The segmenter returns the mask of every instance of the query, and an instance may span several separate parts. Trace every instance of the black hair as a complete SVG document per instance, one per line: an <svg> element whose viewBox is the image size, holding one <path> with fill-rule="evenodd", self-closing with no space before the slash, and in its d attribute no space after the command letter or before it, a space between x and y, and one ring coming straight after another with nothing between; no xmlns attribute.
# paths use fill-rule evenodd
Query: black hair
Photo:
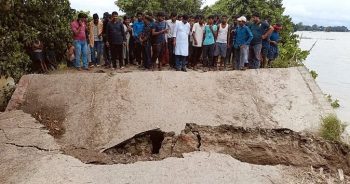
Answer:
<svg viewBox="0 0 350 184"><path fill-rule="evenodd" d="M183 16L182 14L182 19L186 21L189 19L189 16L185 14Z"/></svg>
<svg viewBox="0 0 350 184"><path fill-rule="evenodd" d="M141 12L137 12L136 14L137 18L140 14L142 17L143 13Z"/></svg>
<svg viewBox="0 0 350 184"><path fill-rule="evenodd" d="M93 19L99 19L99 17L97 13L93 14Z"/></svg>
<svg viewBox="0 0 350 184"><path fill-rule="evenodd" d="M255 12L251 15L254 17L259 17L260 19L260 14L257 12Z"/></svg>
<svg viewBox="0 0 350 184"><path fill-rule="evenodd" d="M163 12L158 12L157 15L157 17L164 17L165 15L165 13Z"/></svg>
<svg viewBox="0 0 350 184"><path fill-rule="evenodd" d="M79 19L84 18L85 18L85 14L83 13L79 13L78 16Z"/></svg>
<svg viewBox="0 0 350 184"><path fill-rule="evenodd" d="M225 15L220 16L223 17L228 18L228 16L224 14Z"/></svg>
<svg viewBox="0 0 350 184"><path fill-rule="evenodd" d="M214 17L215 16L212 15L208 16L208 19L214 19Z"/></svg>
<svg viewBox="0 0 350 184"><path fill-rule="evenodd" d="M125 15L123 18L124 22L126 19L130 19L130 17Z"/></svg>
<svg viewBox="0 0 350 184"><path fill-rule="evenodd" d="M108 18L109 13L107 12L106 11L103 15L103 19Z"/></svg>
<svg viewBox="0 0 350 184"><path fill-rule="evenodd" d="M149 16L146 16L145 19L151 22L154 20Z"/></svg>
<svg viewBox="0 0 350 184"><path fill-rule="evenodd" d="M112 16L117 15L118 17L118 12L114 11L113 13L112 11Z"/></svg>
<svg viewBox="0 0 350 184"><path fill-rule="evenodd" d="M172 12L170 16L171 17L176 17L177 15L177 13L176 12Z"/></svg>

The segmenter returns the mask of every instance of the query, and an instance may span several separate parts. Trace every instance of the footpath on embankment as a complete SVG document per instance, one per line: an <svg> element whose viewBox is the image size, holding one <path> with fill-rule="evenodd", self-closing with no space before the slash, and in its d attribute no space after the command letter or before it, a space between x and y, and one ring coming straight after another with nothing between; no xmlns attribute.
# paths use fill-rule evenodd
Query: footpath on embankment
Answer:
<svg viewBox="0 0 350 184"><path fill-rule="evenodd" d="M201 73L192 71L186 73L169 71L155 72L107 73L80 73L49 75L26 75L20 81L6 111L0 115L0 181L7 183L287 183L320 183L329 181L338 182L345 177L343 182L349 181L350 167L349 146L325 141L317 136L322 117L334 112L323 93L304 67L283 69L270 69Z"/></svg>

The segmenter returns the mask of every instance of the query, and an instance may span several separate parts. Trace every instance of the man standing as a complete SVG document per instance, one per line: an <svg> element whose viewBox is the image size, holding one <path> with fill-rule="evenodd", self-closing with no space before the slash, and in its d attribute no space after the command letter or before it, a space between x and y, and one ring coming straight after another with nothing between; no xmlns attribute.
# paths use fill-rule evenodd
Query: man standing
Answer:
<svg viewBox="0 0 350 184"><path fill-rule="evenodd" d="M141 61L142 59L142 51L143 51L141 42L140 41L140 36L143 31L144 27L144 23L142 19L143 18L143 14L139 12L138 12L136 16L137 16L137 20L133 22L133 35L135 42L134 47L135 45L134 53L136 60L136 61L140 66L142 65Z"/></svg>
<svg viewBox="0 0 350 184"><path fill-rule="evenodd" d="M252 17L252 22L248 26L252 32L254 37L252 41L251 42L250 53L251 55L250 66L252 69L256 69L260 68L261 62L261 60L262 40L263 40L267 39L269 35L273 32L273 27L268 24L267 22L263 22L260 20L260 16L258 13L254 13Z"/></svg>
<svg viewBox="0 0 350 184"><path fill-rule="evenodd" d="M187 14L182 16L182 21L177 22L176 25L173 35L174 40L173 43L175 47L176 63L176 71L181 71L187 72L186 67L186 58L188 57L189 53L189 41L190 29L190 25L188 22L188 18Z"/></svg>
<svg viewBox="0 0 350 184"><path fill-rule="evenodd" d="M214 16L209 16L208 19L208 24L205 26L204 31L203 51L203 55L204 65L206 68L207 66L210 71L210 68L214 67L213 57L217 31L217 26L213 24L214 22Z"/></svg>
<svg viewBox="0 0 350 184"><path fill-rule="evenodd" d="M245 25L247 20L243 15L242 17L238 18L238 23L239 25L236 31L234 43L234 48L236 60L235 67L236 70L245 70L244 65L244 64L248 62L249 46L253 38L253 35L250 29Z"/></svg>
<svg viewBox="0 0 350 184"><path fill-rule="evenodd" d="M98 66L96 67L100 66L100 62L101 56L103 52L103 42L102 37L103 25L102 21L99 20L99 18L98 14L94 14L93 16L93 20L92 20L89 25L89 30L90 34L89 36L91 53L91 57L93 65ZM96 54L97 52L97 56L96 58Z"/></svg>
<svg viewBox="0 0 350 184"><path fill-rule="evenodd" d="M152 60L153 64L153 70L154 68L155 70L157 58L158 60L158 69L161 70L162 64L162 57L165 50L166 45L165 34L168 30L166 29L167 25L167 24L165 21L165 15L163 12L159 12L157 15L157 20L154 24L152 30L152 36L154 37L153 50Z"/></svg>
<svg viewBox="0 0 350 184"><path fill-rule="evenodd" d="M118 13L113 11L112 16L112 20L107 26L107 46L109 46L111 50L112 57L112 61L113 69L117 69L117 65L116 61L118 58L119 62L119 66L122 70L123 66L123 47L126 43L126 38L123 23L119 20L118 19Z"/></svg>
<svg viewBox="0 0 350 184"><path fill-rule="evenodd" d="M103 16L104 16L103 19L103 31L102 36L103 34L104 50L104 59L105 61L104 66L106 67L110 67L111 55L109 46L108 48L106 44L107 42L106 31L108 23L111 21L111 15L107 12L105 12Z"/></svg>
<svg viewBox="0 0 350 184"><path fill-rule="evenodd" d="M228 45L229 31L229 26L227 23L227 16L225 15L223 15L221 21L221 22L218 27L218 33L215 50L214 55L216 57L218 57L219 64L220 62L220 66L221 68L223 63L226 70L226 57ZM220 59L219 57L220 55Z"/></svg>
<svg viewBox="0 0 350 184"><path fill-rule="evenodd" d="M269 42L270 46L269 48L267 58L268 56L268 67L271 67L272 63L279 55L279 49L278 45L281 39L280 36L279 32L282 30L282 26L281 24L277 24L273 26L274 28L274 30L270 37Z"/></svg>
<svg viewBox="0 0 350 184"><path fill-rule="evenodd" d="M198 21L198 22L194 24L192 29L193 45L193 52L191 56L191 66L195 71L197 68L197 66L199 62L201 54L202 54L202 48L204 31L204 27L205 27L204 23L203 16L199 15L197 15L196 18Z"/></svg>
<svg viewBox="0 0 350 184"><path fill-rule="evenodd" d="M169 28L168 35L168 42L169 60L169 64L171 68L175 68L175 56L174 52L173 37L174 32L177 20L177 14L173 12L170 17L172 19L167 20L167 27Z"/></svg>
<svg viewBox="0 0 350 184"><path fill-rule="evenodd" d="M147 16L145 16L144 20L144 24L143 31L144 32L140 33L140 43L142 44L144 65L145 69L151 69L151 46L152 30L151 23L153 20L151 17Z"/></svg>
<svg viewBox="0 0 350 184"><path fill-rule="evenodd" d="M75 68L76 66L77 70L81 70L80 65L80 60L82 56L83 65L83 69L85 70L89 70L88 68L87 51L87 47L86 32L87 28L85 23L86 21L84 17L87 17L82 13L81 12L78 16L78 19L72 22L71 25L71 29L73 33L73 37L75 50L75 57L76 55L75 64Z"/></svg>
<svg viewBox="0 0 350 184"><path fill-rule="evenodd" d="M125 65L127 65L131 64L130 49L130 40L132 33L132 27L130 25L130 19L131 21L130 17L126 16L124 16L123 19L123 23L124 29L126 36L126 45L124 45L123 49L123 53L125 61Z"/></svg>

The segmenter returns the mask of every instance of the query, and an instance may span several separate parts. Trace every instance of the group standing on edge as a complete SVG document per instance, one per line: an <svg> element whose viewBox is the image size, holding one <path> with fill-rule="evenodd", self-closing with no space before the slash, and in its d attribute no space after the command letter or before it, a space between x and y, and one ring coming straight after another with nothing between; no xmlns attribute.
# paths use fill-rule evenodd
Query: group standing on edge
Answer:
<svg viewBox="0 0 350 184"><path fill-rule="evenodd" d="M67 44L66 58L68 66L73 66L79 70L88 70L92 67L100 67L101 60L104 59L104 67L115 69L122 69L127 66L136 65L145 70L162 70L163 67L168 66L173 70L186 72L187 68L198 70L200 65L204 71L217 70L227 70L232 63L232 69L237 70L255 69L262 68L271 67L272 62L278 57L279 51L278 46L281 39L279 33L282 29L282 25L278 24L271 26L267 20L261 20L259 13L254 13L249 21L243 16L232 16L233 22L229 25L229 17L225 15L220 16L208 16L206 20L202 15L193 16L183 15L178 15L172 12L169 17L163 12L157 13L155 18L151 13L137 13L135 17L124 16L122 19L118 17L118 12L111 13L105 12L102 21L97 14L93 14L93 20L88 23L86 14L78 14L78 19L71 22L71 28L73 35L73 43ZM40 51L40 44L35 44L35 51Z"/></svg>

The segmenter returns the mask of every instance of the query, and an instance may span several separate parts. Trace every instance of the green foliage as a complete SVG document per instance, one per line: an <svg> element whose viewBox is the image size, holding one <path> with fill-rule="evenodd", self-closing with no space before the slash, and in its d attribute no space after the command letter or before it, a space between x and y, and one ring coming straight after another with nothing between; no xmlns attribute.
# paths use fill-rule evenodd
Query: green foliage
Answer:
<svg viewBox="0 0 350 184"><path fill-rule="evenodd" d="M334 141L340 141L341 134L344 132L346 125L341 122L335 114L331 114L327 116L322 118L321 130L320 131L322 137L327 140Z"/></svg>
<svg viewBox="0 0 350 184"><path fill-rule="evenodd" d="M3 100L0 105L0 111L4 111L6 108L8 103L11 99L12 95L14 92L16 88L17 87L8 84L7 85L3 87L2 92L2 94L0 96L2 96Z"/></svg>
<svg viewBox="0 0 350 184"><path fill-rule="evenodd" d="M311 70L310 73L313 78L316 79L318 76L317 72L313 70Z"/></svg>
<svg viewBox="0 0 350 184"><path fill-rule="evenodd" d="M156 12L161 11L168 12L176 12L179 14L189 13L194 14L200 12L200 8L202 4L202 0L119 0L115 1L115 3L120 9L128 15L134 15L138 12Z"/></svg>
<svg viewBox="0 0 350 184"><path fill-rule="evenodd" d="M338 99L334 100L333 100L331 95L327 95L326 97L328 101L334 109L341 107L340 106L339 100Z"/></svg>
<svg viewBox="0 0 350 184"><path fill-rule="evenodd" d="M285 10L282 4L282 0L218 0L213 6L204 8L206 15L215 14L225 14L230 16L235 15L244 15L249 17L252 13L256 12L260 13L262 20L268 20L270 24L279 23L283 25L283 29L280 33L282 40L280 46L280 56L278 61L274 61L273 67L279 68L283 68L303 65L302 61L305 60L309 53L308 51L302 51L299 47L299 42L298 35L294 34L294 25L292 21L291 17L283 14Z"/></svg>
<svg viewBox="0 0 350 184"><path fill-rule="evenodd" d="M17 81L19 80L22 75L30 71L31 67L31 63L29 55L30 47L33 41L37 39L41 40L45 46L53 45L53 49L55 50L57 56L63 56L64 50L66 46L66 42L71 39L71 33L69 27L69 23L73 18L73 12L70 7L70 4L68 0L54 0L48 1L44 0L24 1L2 0L0 8L0 75L11 76Z"/></svg>
<svg viewBox="0 0 350 184"><path fill-rule="evenodd" d="M331 106L336 109L337 108L339 108L340 107L339 100L337 99L331 103Z"/></svg>

